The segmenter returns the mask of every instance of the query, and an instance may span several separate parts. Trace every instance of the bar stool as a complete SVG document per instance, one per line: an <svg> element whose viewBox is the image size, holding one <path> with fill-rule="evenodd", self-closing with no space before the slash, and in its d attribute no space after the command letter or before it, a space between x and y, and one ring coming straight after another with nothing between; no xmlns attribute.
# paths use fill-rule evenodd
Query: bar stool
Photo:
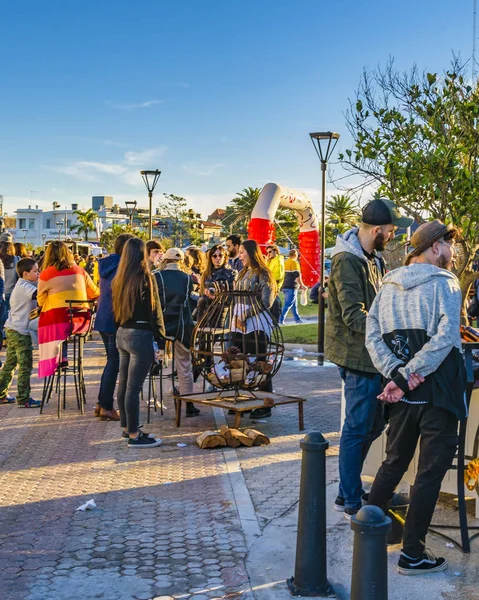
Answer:
<svg viewBox="0 0 479 600"><path fill-rule="evenodd" d="M59 344L60 359L54 374L45 378L44 382L40 413L43 413L44 405L50 401L54 385L58 398L58 418L61 418L62 412L66 407L66 376L73 376L78 409L83 415L86 402L86 390L84 377L83 354L85 341L91 330L93 321L92 317L94 301L84 300L66 300L69 306L70 336ZM91 308L85 308L84 304L89 304Z"/></svg>

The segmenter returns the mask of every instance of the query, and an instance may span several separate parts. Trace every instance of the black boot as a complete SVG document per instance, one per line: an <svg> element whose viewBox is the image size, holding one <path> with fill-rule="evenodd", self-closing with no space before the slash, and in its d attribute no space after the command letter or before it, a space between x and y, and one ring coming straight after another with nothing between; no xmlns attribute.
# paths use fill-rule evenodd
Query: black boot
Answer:
<svg viewBox="0 0 479 600"><path fill-rule="evenodd" d="M194 417L199 415L200 414L200 410L196 408L192 402L187 402L186 405L186 417Z"/></svg>

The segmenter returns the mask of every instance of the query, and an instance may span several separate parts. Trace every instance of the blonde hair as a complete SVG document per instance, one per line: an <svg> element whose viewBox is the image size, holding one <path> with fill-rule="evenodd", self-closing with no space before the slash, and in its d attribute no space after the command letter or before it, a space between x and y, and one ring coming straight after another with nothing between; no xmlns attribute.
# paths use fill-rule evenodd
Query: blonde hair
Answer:
<svg viewBox="0 0 479 600"><path fill-rule="evenodd" d="M59 271L71 268L74 264L73 256L65 243L57 240L58 241L53 241L47 246L41 269L44 270L51 266L55 267Z"/></svg>

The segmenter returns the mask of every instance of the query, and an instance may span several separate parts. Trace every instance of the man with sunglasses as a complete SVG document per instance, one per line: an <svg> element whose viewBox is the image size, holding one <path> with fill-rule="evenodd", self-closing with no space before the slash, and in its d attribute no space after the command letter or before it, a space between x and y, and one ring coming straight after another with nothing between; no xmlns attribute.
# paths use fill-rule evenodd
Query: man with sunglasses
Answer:
<svg viewBox="0 0 479 600"><path fill-rule="evenodd" d="M377 474L369 496L369 503L387 510L387 505L413 458L420 437L420 450L416 480L411 490L410 503L403 534L403 546L398 565L398 572L405 575L437 572L448 568L445 558L437 558L425 549L425 540L439 494L441 483L455 456L457 441L458 420L464 419L468 413L465 398L465 368L461 350L460 323L462 296L460 285L456 276L450 272L454 257L454 241L458 230L435 219L420 226L411 238L412 251L407 266L394 270L387 275L367 317L366 345L374 365L389 382L378 398L389 405L389 426L387 439L386 458Z"/></svg>
<svg viewBox="0 0 479 600"><path fill-rule="evenodd" d="M396 228L411 226L413 219L402 216L394 203L388 199L374 199L363 208L361 225L337 237L336 245L332 253L330 276L328 284L328 314L325 327L325 353L327 358L338 366L344 385L346 412L341 434L339 457L339 473L340 477L339 492L334 505L336 510L344 513L347 520L361 508L361 497L363 493L361 474L363 463L371 444L384 430L383 407L377 397L381 390L381 377L371 360L365 346L366 317L381 284L385 271L385 263L380 254L394 237Z"/></svg>

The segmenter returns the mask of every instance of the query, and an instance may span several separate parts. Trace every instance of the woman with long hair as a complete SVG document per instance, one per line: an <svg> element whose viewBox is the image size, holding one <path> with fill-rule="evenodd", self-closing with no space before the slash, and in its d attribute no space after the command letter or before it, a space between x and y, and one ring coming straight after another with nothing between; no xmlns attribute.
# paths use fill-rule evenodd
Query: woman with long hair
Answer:
<svg viewBox="0 0 479 600"><path fill-rule="evenodd" d="M237 272L230 267L228 260L229 256L227 250L221 245L216 244L206 253L206 269L203 271L200 282L200 297L196 317L197 322L201 319L209 307L214 297L214 288L215 284L232 287L234 281L237 276Z"/></svg>
<svg viewBox="0 0 479 600"><path fill-rule="evenodd" d="M54 374L60 359L59 352L60 345L72 334L69 310L66 300L83 301L96 299L99 294L99 290L85 271L74 263L73 255L63 241L53 241L47 247L43 262L43 267L38 284L38 304L41 310L38 326L39 359L38 368L40 377L46 377ZM89 303L75 304L75 308L89 308Z"/></svg>
<svg viewBox="0 0 479 600"><path fill-rule="evenodd" d="M189 257L191 261L190 265L191 271L200 277L207 267L207 261L206 254L199 248L193 247L189 247L185 252L185 258Z"/></svg>
<svg viewBox="0 0 479 600"><path fill-rule="evenodd" d="M251 292L255 291L259 293L265 310L253 315L251 309L247 304L238 307L241 312L234 313L230 329L233 334L232 340L233 344L241 348L248 354L267 354L268 343L275 324L269 312L277 295L277 286L274 278L266 263L258 243L254 240L244 240L239 249L239 256L244 266L235 283L235 290ZM271 408L266 407L253 410L250 414L250 418L271 417ZM260 389L272 392L272 383L271 379Z"/></svg>
<svg viewBox="0 0 479 600"><path fill-rule="evenodd" d="M124 438L128 438L128 448L143 448L159 446L163 441L141 431L139 425L139 405L140 393L154 358L153 341L161 342L165 335L162 310L155 278L151 274L147 255L145 242L135 237L128 240L123 248L117 272L111 284L113 314L117 327L116 342L120 357L117 398Z"/></svg>

